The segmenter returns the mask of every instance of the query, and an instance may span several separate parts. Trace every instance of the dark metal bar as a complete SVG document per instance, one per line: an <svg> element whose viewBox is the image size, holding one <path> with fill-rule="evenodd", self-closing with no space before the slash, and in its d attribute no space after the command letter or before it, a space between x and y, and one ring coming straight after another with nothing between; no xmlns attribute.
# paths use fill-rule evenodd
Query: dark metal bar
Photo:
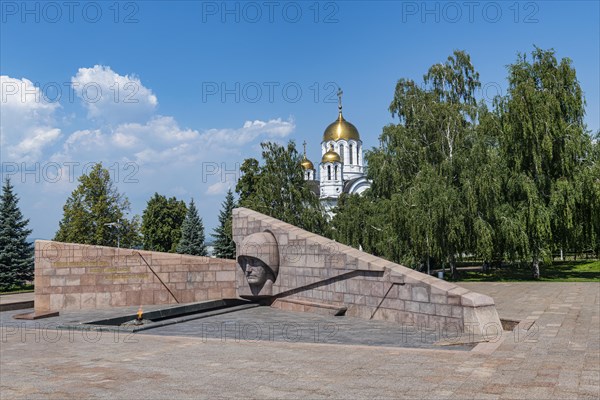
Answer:
<svg viewBox="0 0 600 400"><path fill-rule="evenodd" d="M369 319L369 320L373 319L374 316L381 306L383 302L395 284L396 285L404 285L404 283L399 283L395 282L393 283L392 283L386 292L382 299L377 306L371 315Z"/></svg>
<svg viewBox="0 0 600 400"><path fill-rule="evenodd" d="M179 300L177 299L173 293L168 287L157 274L139 251L135 251L141 258L151 271L154 275L166 289L169 292L176 302L176 303L180 304Z"/></svg>

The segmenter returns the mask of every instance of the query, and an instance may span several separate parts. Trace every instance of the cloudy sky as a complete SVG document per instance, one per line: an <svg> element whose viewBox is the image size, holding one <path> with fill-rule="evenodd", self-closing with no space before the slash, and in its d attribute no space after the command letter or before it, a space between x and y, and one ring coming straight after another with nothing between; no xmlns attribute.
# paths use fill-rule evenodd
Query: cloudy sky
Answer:
<svg viewBox="0 0 600 400"><path fill-rule="evenodd" d="M394 121L387 110L398 78L420 79L430 65L444 61L456 48L468 51L484 85L478 96L485 101L506 90L506 65L514 61L518 52L530 52L534 46L556 49L558 57L571 57L587 99L587 125L593 131L599 130L600 13L598 2L344 2L214 2L210 1L70 2L0 2L0 7L0 155L2 178L10 176L21 199L21 209L30 222L34 238L52 238L57 228L65 201L91 163L102 162L109 169L120 191L130 198L133 214L141 214L148 199L156 192L187 201L194 197L209 232L216 226L219 208L228 187L235 187L239 166L246 157L259 157L261 140L308 142L308 156L316 163L320 157L319 145L324 128L337 117L336 86L343 88L344 116L358 127L366 149L376 145L382 127Z"/></svg>

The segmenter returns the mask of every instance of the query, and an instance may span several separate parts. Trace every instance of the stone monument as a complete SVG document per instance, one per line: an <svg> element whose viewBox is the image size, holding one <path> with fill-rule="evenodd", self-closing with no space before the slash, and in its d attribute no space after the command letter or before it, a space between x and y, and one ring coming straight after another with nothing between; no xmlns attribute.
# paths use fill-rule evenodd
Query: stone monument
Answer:
<svg viewBox="0 0 600 400"><path fill-rule="evenodd" d="M276 281L279 269L279 253L277 241L273 234L267 231L247 235L242 242L238 257L238 264L244 273L247 283L247 287L241 287L238 294L243 297L273 296L273 283Z"/></svg>

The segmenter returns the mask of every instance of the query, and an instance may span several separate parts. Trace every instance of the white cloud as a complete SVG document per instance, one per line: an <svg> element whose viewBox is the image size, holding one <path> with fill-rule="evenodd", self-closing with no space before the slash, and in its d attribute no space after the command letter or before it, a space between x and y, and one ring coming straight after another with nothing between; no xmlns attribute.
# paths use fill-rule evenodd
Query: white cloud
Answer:
<svg viewBox="0 0 600 400"><path fill-rule="evenodd" d="M18 158L25 158L34 157L41 154L44 147L53 142L60 137L61 133L60 129L54 128L53 129L42 127L35 127L31 129L31 134L23 139L15 145L10 147L9 152L13 152L13 154L18 155Z"/></svg>
<svg viewBox="0 0 600 400"><path fill-rule="evenodd" d="M6 158L12 161L38 161L44 149L56 142L61 136L61 130L55 126L55 112L61 106L57 103L51 102L46 99L40 89L35 86L31 81L25 78L17 79L2 74L0 78L0 134L2 148L7 150Z"/></svg>
<svg viewBox="0 0 600 400"><path fill-rule="evenodd" d="M76 153L82 151L91 151L95 152L106 146L106 139L100 130L80 130L73 133L68 137L63 146L66 153Z"/></svg>
<svg viewBox="0 0 600 400"><path fill-rule="evenodd" d="M127 123L119 125L115 128L106 127L102 129L77 131L70 135L63 145L63 153L58 158L88 155L96 158L129 159L141 164L192 164L200 160L222 161L215 159L240 154L242 149L247 149L249 143L259 140L270 140L288 135L296 128L292 119L285 121L280 118L267 121L247 121L239 128L211 129L203 133L189 128L181 128L173 117L157 116L144 124L136 123Z"/></svg>
<svg viewBox="0 0 600 400"><path fill-rule="evenodd" d="M112 70L109 66L96 65L91 68L80 68L75 76L71 78L72 87L88 112L88 118L97 119L113 124L125 122L146 121L155 111L158 104L157 98L150 89L146 88L136 76L120 75Z"/></svg>
<svg viewBox="0 0 600 400"><path fill-rule="evenodd" d="M145 124L135 123L127 123L118 126L115 131L115 135L120 135L121 137L136 138L145 141L153 140L168 143L192 141L194 139L199 137L199 133L191 129L181 129L173 117L167 116L156 116Z"/></svg>
<svg viewBox="0 0 600 400"><path fill-rule="evenodd" d="M23 201L24 212L33 211L35 235L42 225L46 235L59 220L65 197L77 186L77 177L88 170L91 163L102 162L109 170L120 191L131 199L133 213L141 213L149 197L154 191L167 195L194 197L202 207L203 216L214 220L226 189L235 187L240 165L244 158L260 155L260 141L280 141L292 134L296 128L293 118L241 121L234 126L200 131L191 127L181 127L174 117L156 114L158 100L150 89L143 87L139 78L120 75L103 65L80 69L71 81L78 84L78 97L84 99L83 85L93 83L90 87L100 87L104 95L111 92L111 85L118 83L122 89L124 84L131 81L137 83L136 103L117 103L102 97L96 103L84 102L85 115L76 115L82 111L57 116L61 104L45 101L30 80L2 77L2 115L0 127L3 158L9 161L40 161L41 166L53 164L46 172L42 171L42 186L28 178L21 182L20 194ZM27 94L22 101L20 92L14 92L14 86L24 88ZM44 202L39 203L39 194L43 192ZM79 125L66 131L66 126ZM8 152L11 158L3 157ZM56 174L60 179L51 179Z"/></svg>
<svg viewBox="0 0 600 400"><path fill-rule="evenodd" d="M209 186L206 191L206 194L212 196L225 194L228 188L235 186L235 183L233 186L230 182L220 181Z"/></svg>
<svg viewBox="0 0 600 400"><path fill-rule="evenodd" d="M286 122L280 118L265 121L256 120L254 121L246 121L241 128L235 129L212 129L203 134L202 139L210 146L222 147L220 146L242 147L258 138L265 139L284 138L293 132L295 128L295 123L291 117Z"/></svg>

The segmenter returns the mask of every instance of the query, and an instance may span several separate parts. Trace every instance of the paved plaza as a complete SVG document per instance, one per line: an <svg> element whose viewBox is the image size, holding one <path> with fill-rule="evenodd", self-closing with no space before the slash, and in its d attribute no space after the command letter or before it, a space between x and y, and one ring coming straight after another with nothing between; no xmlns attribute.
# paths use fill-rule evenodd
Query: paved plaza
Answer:
<svg viewBox="0 0 600 400"><path fill-rule="evenodd" d="M402 348L382 334L389 326L378 321L365 322L352 334L352 320L342 316L335 332L325 329L323 334L334 339L294 341L291 332L285 341L277 335L258 341L255 328L236 338L233 314L225 314L208 321L197 320L132 334L45 329L35 329L50 320L28 321L21 329L15 330L15 320L6 317L14 312L2 312L0 376L0 398L7 398L162 398L374 398L582 399L600 399L600 283L462 283L465 288L494 297L501 318L521 321L517 328L490 342L466 348L462 346L437 348L430 344ZM244 311L237 322L262 321L293 321L294 313L257 308ZM222 322L229 323L228 336L224 337L213 329ZM328 320L306 314L305 320L321 326ZM361 339L378 338L370 343L363 343ZM197 335L198 328L210 334Z"/></svg>

